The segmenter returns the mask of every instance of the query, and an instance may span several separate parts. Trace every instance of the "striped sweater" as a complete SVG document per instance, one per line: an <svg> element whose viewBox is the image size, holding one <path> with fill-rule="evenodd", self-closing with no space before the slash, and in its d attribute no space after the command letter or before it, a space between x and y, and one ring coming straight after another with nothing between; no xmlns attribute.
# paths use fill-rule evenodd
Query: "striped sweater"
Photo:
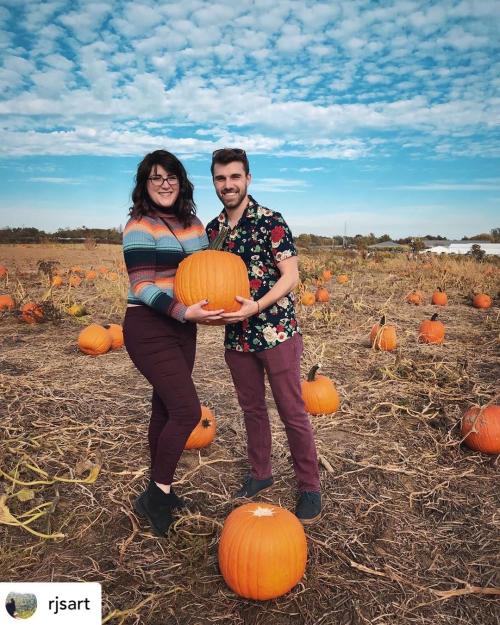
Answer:
<svg viewBox="0 0 500 625"><path fill-rule="evenodd" d="M127 299L128 304L145 304L157 311L183 322L186 306L174 299L173 292L176 271L179 264L189 254L208 247L208 240L203 225L197 217L193 218L191 226L185 229L175 216L166 215L162 218L154 216L144 216L140 220L132 218L126 224L123 235L123 250L130 283ZM166 226L166 221L171 230Z"/></svg>

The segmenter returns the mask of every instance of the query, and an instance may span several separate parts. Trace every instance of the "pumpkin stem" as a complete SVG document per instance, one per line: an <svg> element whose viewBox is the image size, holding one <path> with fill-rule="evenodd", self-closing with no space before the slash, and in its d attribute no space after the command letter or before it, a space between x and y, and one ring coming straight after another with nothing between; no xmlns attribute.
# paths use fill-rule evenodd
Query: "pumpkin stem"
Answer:
<svg viewBox="0 0 500 625"><path fill-rule="evenodd" d="M431 321L436 321L437 317L438 317L438 313L434 313L431 318Z"/></svg>
<svg viewBox="0 0 500 625"><path fill-rule="evenodd" d="M307 381L309 382L313 382L315 379L316 372L319 370L320 366L319 364L315 364L310 370L307 377Z"/></svg>
<svg viewBox="0 0 500 625"><path fill-rule="evenodd" d="M224 242L230 230L229 226L221 226L217 235L214 239L210 242L209 247L210 250L221 250Z"/></svg>
<svg viewBox="0 0 500 625"><path fill-rule="evenodd" d="M383 326L386 324L386 318L385 314L381 317L380 324L378 325Z"/></svg>

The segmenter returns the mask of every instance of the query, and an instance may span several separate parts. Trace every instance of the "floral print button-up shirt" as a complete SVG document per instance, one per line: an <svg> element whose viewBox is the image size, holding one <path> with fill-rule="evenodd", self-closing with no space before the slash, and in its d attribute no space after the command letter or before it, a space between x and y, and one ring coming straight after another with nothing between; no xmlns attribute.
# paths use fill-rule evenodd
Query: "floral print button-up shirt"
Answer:
<svg viewBox="0 0 500 625"><path fill-rule="evenodd" d="M259 205L250 195L249 204L239 221L227 236L222 249L239 255L245 263L248 271L251 297L257 301L273 287L281 275L276 263L297 254L291 232L281 214ZM300 331L295 314L293 292L280 299L273 305L241 322L225 325L225 348L246 352L259 351L274 347ZM229 226L225 209L207 225L206 230L210 241L214 239L222 226Z"/></svg>

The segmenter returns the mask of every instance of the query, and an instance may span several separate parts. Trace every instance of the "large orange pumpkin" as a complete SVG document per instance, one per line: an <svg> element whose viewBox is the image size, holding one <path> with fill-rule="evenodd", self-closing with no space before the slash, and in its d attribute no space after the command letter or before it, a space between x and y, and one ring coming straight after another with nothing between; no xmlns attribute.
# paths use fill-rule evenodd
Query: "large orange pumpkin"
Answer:
<svg viewBox="0 0 500 625"><path fill-rule="evenodd" d="M392 351L397 348L396 331L394 326L390 325L386 325L386 319L384 314L381 319L380 323L373 325L370 335L370 342L373 348L385 351Z"/></svg>
<svg viewBox="0 0 500 625"><path fill-rule="evenodd" d="M443 343L445 334L445 325L441 321L437 320L438 316L436 312L430 319L424 320L421 323L419 329L419 341L421 342L433 344L439 344Z"/></svg>
<svg viewBox="0 0 500 625"><path fill-rule="evenodd" d="M98 355L106 353L111 348L112 340L110 333L103 327L97 324L91 324L81 331L78 337L78 346L81 351L87 354L94 355Z"/></svg>
<svg viewBox="0 0 500 625"><path fill-rule="evenodd" d="M301 382L302 397L304 401L307 412L312 415L327 414L333 413L338 410L340 403L339 395L334 384L331 379L326 376L317 373L320 365L316 365L311 368L306 379Z"/></svg>
<svg viewBox="0 0 500 625"><path fill-rule="evenodd" d="M28 302L22 306L21 311L21 316L22 320L29 324L34 324L42 321L44 317L44 313L43 309L39 304L32 302Z"/></svg>
<svg viewBox="0 0 500 625"><path fill-rule="evenodd" d="M7 310L13 310L15 307L15 303L13 298L9 295L5 294L6 295L0 295L0 311Z"/></svg>
<svg viewBox="0 0 500 625"><path fill-rule="evenodd" d="M184 259L179 265L175 276L174 291L175 297L185 305L189 306L207 298L208 304L203 308L207 310L224 309L224 312L236 312L241 308L241 304L234 298L238 295L250 300L250 290L247 269L242 258L235 254L220 249L228 231L221 230L218 237L211 244L210 249L196 252Z"/></svg>
<svg viewBox="0 0 500 625"><path fill-rule="evenodd" d="M198 449L206 447L214 440L216 429L216 423L214 414L207 406L201 406L201 416L200 420L190 435L185 445L185 449Z"/></svg>
<svg viewBox="0 0 500 625"><path fill-rule="evenodd" d="M473 307L480 309L486 309L491 307L492 303L492 298L488 294L482 293L478 293L473 296L472 303Z"/></svg>
<svg viewBox="0 0 500 625"><path fill-rule="evenodd" d="M500 454L500 405L491 405L482 407L474 406L468 409L463 416L461 426L461 434L464 439L464 443L473 450L491 454Z"/></svg>
<svg viewBox="0 0 500 625"><path fill-rule="evenodd" d="M102 326L107 330L111 337L111 349L117 349L121 348L124 344L123 331L122 326L118 324L109 324Z"/></svg>
<svg viewBox="0 0 500 625"><path fill-rule="evenodd" d="M278 597L288 592L298 583L304 574L307 558L307 545L304 530L299 520L289 511L278 506L260 502L244 504L232 511L226 519L221 534L218 551L219 567L225 581L234 592L243 597L258 600L265 600Z"/></svg>

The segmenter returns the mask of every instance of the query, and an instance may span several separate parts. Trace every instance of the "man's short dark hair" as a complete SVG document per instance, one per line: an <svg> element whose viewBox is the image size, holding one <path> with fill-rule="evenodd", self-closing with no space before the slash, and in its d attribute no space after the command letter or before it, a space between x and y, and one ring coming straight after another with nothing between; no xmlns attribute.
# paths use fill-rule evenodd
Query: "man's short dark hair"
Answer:
<svg viewBox="0 0 500 625"><path fill-rule="evenodd" d="M212 155L211 173L213 177L215 163L225 165L235 161L240 162L243 164L246 175L249 175L249 163L245 150L238 148L222 148L214 151Z"/></svg>

